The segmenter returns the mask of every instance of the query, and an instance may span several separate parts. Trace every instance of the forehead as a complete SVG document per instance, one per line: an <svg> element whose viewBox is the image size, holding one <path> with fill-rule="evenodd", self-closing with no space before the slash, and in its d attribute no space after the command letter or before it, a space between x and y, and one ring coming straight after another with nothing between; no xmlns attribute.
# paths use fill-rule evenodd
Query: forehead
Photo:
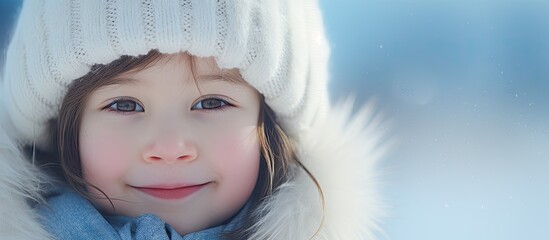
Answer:
<svg viewBox="0 0 549 240"><path fill-rule="evenodd" d="M177 53L175 54L149 54L142 57L143 58L142 64L138 64L133 66L129 69L114 77L114 81L113 84L121 84L134 82L131 76L138 75L152 71L161 72L166 70L162 68L169 66L175 67L181 71L186 72L198 83L222 81L238 85L243 85L251 87L243 78L238 70L239 69L223 69L218 67L214 57L200 57L194 56L184 53Z"/></svg>

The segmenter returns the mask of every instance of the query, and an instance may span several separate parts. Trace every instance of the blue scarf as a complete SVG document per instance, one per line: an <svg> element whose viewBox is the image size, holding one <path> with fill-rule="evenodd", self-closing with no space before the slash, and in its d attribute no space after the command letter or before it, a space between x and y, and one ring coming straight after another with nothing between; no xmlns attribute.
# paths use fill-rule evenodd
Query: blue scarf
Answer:
<svg viewBox="0 0 549 240"><path fill-rule="evenodd" d="M46 229L58 239L115 239L128 240L132 239L193 240L221 239L220 234L229 231L236 229L239 225L247 208L248 204L243 207L238 214L234 217L226 224L181 236L168 224L153 214L145 214L134 218L122 216L112 216L105 217L86 199L81 196L71 188L66 186L51 191L46 195L47 205L41 205L37 206L37 210L41 217L42 222Z"/></svg>

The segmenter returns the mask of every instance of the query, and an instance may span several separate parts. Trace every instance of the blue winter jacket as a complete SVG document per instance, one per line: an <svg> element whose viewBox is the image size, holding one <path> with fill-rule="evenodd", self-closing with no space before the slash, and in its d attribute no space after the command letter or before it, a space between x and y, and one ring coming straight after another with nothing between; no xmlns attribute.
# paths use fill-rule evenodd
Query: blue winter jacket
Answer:
<svg viewBox="0 0 549 240"><path fill-rule="evenodd" d="M146 214L133 218L122 216L104 216L86 199L81 196L70 187L62 186L49 192L46 197L47 205L41 205L37 207L43 224L50 233L58 239L116 239L127 240L134 239L139 240L143 239L166 240L192 240L221 239L220 234L224 232L236 229L239 225L247 208L247 205L226 224L181 236L168 224L153 214Z"/></svg>

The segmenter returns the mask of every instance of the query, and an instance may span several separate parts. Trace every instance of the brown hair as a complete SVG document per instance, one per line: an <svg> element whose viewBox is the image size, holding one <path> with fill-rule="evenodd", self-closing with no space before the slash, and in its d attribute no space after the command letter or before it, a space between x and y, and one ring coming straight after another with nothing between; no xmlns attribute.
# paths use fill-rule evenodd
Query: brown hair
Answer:
<svg viewBox="0 0 549 240"><path fill-rule="evenodd" d="M113 201L100 189L86 182L82 176L82 172L79 151L79 131L82 118L82 110L89 96L97 89L103 86L115 83L115 77L123 73L143 70L161 59L163 55L155 50L141 57L124 56L106 65L94 65L88 74L74 81L70 86L63 100L57 120L54 126L54 144L57 148L57 156L66 180L73 187L84 197L91 199L86 190L87 185L96 189L108 199L115 212ZM250 228L256 222L252 214L259 204L268 198L282 184L292 178L291 166L298 166L306 172L317 186L323 205L324 203L322 191L317 181L314 177L297 158L295 144L285 133L276 121L275 114L265 102L261 96L260 109L258 120L258 133L261 149L261 161L258 181L251 197L251 209L245 214L244 222L240 228L223 236L229 239L243 239L251 234L245 230ZM191 56L191 71L195 68L195 58ZM245 82L239 74L238 79ZM235 80L234 76L229 79Z"/></svg>

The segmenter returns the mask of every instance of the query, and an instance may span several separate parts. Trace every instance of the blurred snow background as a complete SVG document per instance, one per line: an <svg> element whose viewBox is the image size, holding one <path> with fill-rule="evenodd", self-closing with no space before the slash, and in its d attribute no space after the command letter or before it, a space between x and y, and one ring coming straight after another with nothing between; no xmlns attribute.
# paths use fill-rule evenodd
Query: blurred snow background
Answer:
<svg viewBox="0 0 549 240"><path fill-rule="evenodd" d="M394 121L393 136L399 139L399 145L383 164L388 174L384 190L392 208L392 217L385 220L383 226L387 234L384 239L450 240L467 239L548 239L549 192L547 188L549 179L549 1L521 0L456 0L452 1L418 0L351 0L339 1L321 0L328 34L333 48L331 63L333 96L337 98L353 91L361 101L376 97L382 111Z"/></svg>
<svg viewBox="0 0 549 240"><path fill-rule="evenodd" d="M438 0L320 0L328 36L332 47L331 70L331 95L336 100L353 93L361 103L375 97L380 111L393 122L392 137L398 140L398 145L382 164L386 174L383 190L389 204L391 217L381 223L387 234L380 238L393 240L530 239L548 239L549 192L546 188L549 181L549 10L549 1L535 0ZM17 0L0 0L0 47L3 61L9 33L21 3Z"/></svg>

